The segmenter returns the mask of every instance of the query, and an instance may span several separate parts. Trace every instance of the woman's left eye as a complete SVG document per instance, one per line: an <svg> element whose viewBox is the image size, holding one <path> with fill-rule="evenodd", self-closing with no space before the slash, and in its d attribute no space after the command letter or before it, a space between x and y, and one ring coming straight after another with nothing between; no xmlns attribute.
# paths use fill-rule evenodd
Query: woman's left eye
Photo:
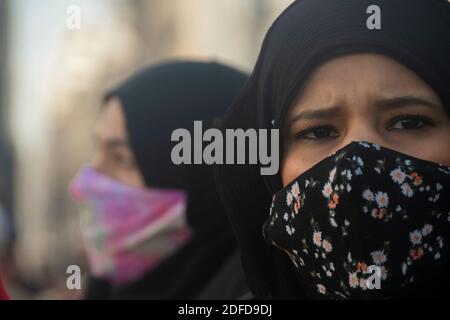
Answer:
<svg viewBox="0 0 450 320"><path fill-rule="evenodd" d="M297 139L316 140L321 140L329 138L334 138L339 136L336 129L331 126L327 125L323 125L325 126L316 126L300 131L299 133L295 134L295 138Z"/></svg>
<svg viewBox="0 0 450 320"><path fill-rule="evenodd" d="M116 155L115 154L114 159L117 165L125 167L131 167L134 165L134 161L128 157L123 155Z"/></svg>
<svg viewBox="0 0 450 320"><path fill-rule="evenodd" d="M388 130L417 130L422 128L426 126L427 125L431 125L433 124L432 120L426 117L420 116L400 116L402 117L397 117L393 119L390 123Z"/></svg>

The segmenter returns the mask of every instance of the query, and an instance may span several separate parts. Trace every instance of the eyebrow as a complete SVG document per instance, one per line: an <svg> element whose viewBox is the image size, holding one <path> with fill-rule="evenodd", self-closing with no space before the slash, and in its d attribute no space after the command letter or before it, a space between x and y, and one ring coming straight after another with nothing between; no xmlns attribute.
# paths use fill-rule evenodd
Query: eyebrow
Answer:
<svg viewBox="0 0 450 320"><path fill-rule="evenodd" d="M420 105L431 108L439 108L438 105L431 102L424 98L419 97L415 96L398 96L400 97L389 98L385 98L377 100L374 104L377 108L382 109L394 109L401 108L413 105ZM343 112L343 108L339 106L333 106L329 107L326 107L308 110L303 111L294 116L290 122L291 124L297 121L302 120L319 119L323 119L332 118L341 115Z"/></svg>
<svg viewBox="0 0 450 320"><path fill-rule="evenodd" d="M319 108L312 110L305 110L301 112L294 116L290 122L293 123L299 120L306 119L318 119L331 118L339 115L343 113L342 107L338 106L330 106L332 107Z"/></svg>
<svg viewBox="0 0 450 320"><path fill-rule="evenodd" d="M375 102L375 107L382 109L393 109L400 108L413 105L419 105L435 109L440 107L438 105L424 98L415 96L399 96L401 97L388 98L384 99L380 99Z"/></svg>
<svg viewBox="0 0 450 320"><path fill-rule="evenodd" d="M118 138L112 138L110 139L106 139L104 142L108 147L112 148L127 147L128 149L129 145L128 141Z"/></svg>
<svg viewBox="0 0 450 320"><path fill-rule="evenodd" d="M129 148L130 146L129 142L126 140L122 138L109 138L102 140L97 136L99 135L94 134L94 140L105 144L110 148L115 148L124 147Z"/></svg>

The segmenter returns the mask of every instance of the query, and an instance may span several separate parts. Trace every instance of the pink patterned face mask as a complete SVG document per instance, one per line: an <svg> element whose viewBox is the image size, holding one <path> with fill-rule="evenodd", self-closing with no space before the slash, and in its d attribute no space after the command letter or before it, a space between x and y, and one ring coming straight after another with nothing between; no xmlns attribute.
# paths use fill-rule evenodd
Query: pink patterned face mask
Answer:
<svg viewBox="0 0 450 320"><path fill-rule="evenodd" d="M92 275L109 281L116 286L123 286L138 279L180 248L190 239L192 235L186 219L186 196L185 191L161 189L144 189L127 186L108 177L87 166L83 168L70 186L70 191L73 197L81 206L81 228Z"/></svg>

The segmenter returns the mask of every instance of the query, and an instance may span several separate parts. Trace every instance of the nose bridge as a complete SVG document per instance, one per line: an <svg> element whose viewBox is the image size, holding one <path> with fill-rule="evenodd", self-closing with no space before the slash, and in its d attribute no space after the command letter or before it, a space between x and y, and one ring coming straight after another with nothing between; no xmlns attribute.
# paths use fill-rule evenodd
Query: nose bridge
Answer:
<svg viewBox="0 0 450 320"><path fill-rule="evenodd" d="M349 127L346 135L344 141L345 145L353 141L365 141L377 144L383 144L383 138L377 129L375 119L371 118L371 114L361 112L354 116L352 121L349 123Z"/></svg>

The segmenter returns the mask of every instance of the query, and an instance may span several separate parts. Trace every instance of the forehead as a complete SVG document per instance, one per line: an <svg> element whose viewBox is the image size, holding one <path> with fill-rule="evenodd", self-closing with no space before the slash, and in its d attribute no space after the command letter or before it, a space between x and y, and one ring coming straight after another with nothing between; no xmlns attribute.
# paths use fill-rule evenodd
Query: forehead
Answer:
<svg viewBox="0 0 450 320"><path fill-rule="evenodd" d="M315 100L319 99L325 103L329 100L333 100L343 95L354 96L362 94L368 97L381 95L386 96L401 94L406 94L421 93L428 96L434 94L433 90L414 72L392 58L378 54L368 54L353 54L335 58L324 63L314 70L307 81L301 93L301 100Z"/></svg>
<svg viewBox="0 0 450 320"><path fill-rule="evenodd" d="M125 118L121 102L118 98L110 98L102 109L96 122L95 128L95 132L97 136L101 139L121 139L126 140L128 135L126 127Z"/></svg>

